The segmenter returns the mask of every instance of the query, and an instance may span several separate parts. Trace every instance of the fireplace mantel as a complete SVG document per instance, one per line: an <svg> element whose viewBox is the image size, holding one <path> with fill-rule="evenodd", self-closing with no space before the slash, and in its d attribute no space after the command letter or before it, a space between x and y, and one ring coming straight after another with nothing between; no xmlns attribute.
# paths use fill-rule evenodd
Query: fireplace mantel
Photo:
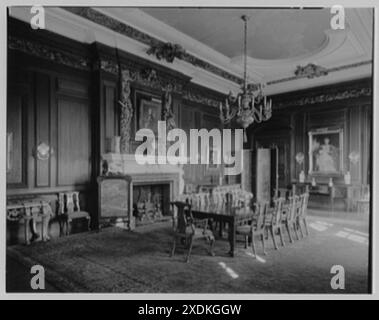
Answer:
<svg viewBox="0 0 379 320"><path fill-rule="evenodd" d="M108 167L108 172L114 174L124 174L132 177L133 184L151 184L170 183L171 187L171 195L173 199L179 194L183 193L184 188L183 169L183 165L179 164L178 165L166 164L158 164L158 160L162 160L157 158L156 159L155 164L147 164L141 165L136 162L135 155L132 154L107 153L102 155L102 160L106 162Z"/></svg>

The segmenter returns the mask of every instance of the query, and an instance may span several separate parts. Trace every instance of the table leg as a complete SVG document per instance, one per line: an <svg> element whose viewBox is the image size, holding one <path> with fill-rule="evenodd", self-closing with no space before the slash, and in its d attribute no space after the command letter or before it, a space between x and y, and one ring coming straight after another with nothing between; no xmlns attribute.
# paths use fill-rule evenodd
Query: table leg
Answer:
<svg viewBox="0 0 379 320"><path fill-rule="evenodd" d="M229 235L230 249L229 254L232 256L230 257L234 257L235 239L235 224L234 219L229 222Z"/></svg>
<svg viewBox="0 0 379 320"><path fill-rule="evenodd" d="M30 244L29 233L29 222L30 222L28 218L24 218L24 226L25 244L28 245Z"/></svg>

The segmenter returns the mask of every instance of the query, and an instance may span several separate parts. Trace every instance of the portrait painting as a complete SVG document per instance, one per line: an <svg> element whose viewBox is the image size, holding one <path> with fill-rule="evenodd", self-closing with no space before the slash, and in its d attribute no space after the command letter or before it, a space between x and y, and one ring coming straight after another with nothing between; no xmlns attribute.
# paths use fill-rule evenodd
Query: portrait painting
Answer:
<svg viewBox="0 0 379 320"><path fill-rule="evenodd" d="M323 174L327 175L334 174L341 174L343 171L343 130L341 129L333 130L321 129L309 132L309 170L310 174Z"/></svg>
<svg viewBox="0 0 379 320"><path fill-rule="evenodd" d="M155 136L157 137L158 133L158 121L161 120L161 102L157 100L151 100L151 101L142 99L140 104L139 113L139 129L149 129L153 131Z"/></svg>

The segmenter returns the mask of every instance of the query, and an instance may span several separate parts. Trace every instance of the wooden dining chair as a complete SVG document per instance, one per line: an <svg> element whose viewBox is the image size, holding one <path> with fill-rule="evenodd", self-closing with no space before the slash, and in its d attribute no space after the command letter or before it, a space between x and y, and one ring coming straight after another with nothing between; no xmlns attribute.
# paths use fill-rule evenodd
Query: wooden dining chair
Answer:
<svg viewBox="0 0 379 320"><path fill-rule="evenodd" d="M269 202L259 202L254 204L254 215L251 216L244 219L239 220L239 224L236 228L236 235L243 235L245 239L245 249L249 248L248 247L248 243L249 237L251 240L251 244L254 257L256 257L256 251L255 238L259 237L262 243L263 253L265 255L267 254L265 248L265 221L267 214L267 210L269 206Z"/></svg>
<svg viewBox="0 0 379 320"><path fill-rule="evenodd" d="M305 229L305 233L307 237L309 234L309 232L306 219L307 217L307 210L309 197L309 193L305 193L300 196L300 203L299 205L300 209L298 210L297 219L297 226L300 231L302 237L304 237L301 224L303 224Z"/></svg>
<svg viewBox="0 0 379 320"><path fill-rule="evenodd" d="M72 221L78 219L87 219L87 227L88 231L90 230L91 218L89 212L81 210L79 202L79 192L66 192L64 193L59 193L58 198L59 204L58 202L59 208L59 214L58 219L59 217L60 236L63 234L68 235L71 233ZM63 231L65 226L65 234Z"/></svg>
<svg viewBox="0 0 379 320"><path fill-rule="evenodd" d="M270 210L270 215L269 219L266 219L266 229L270 232L273 242L275 250L279 249L277 244L275 235L278 234L280 237L281 243L284 248L285 245L283 236L282 223L282 210L285 199L283 198L279 198L274 200L274 208Z"/></svg>
<svg viewBox="0 0 379 320"><path fill-rule="evenodd" d="M300 240L299 233L298 234L299 226L299 217L301 213L301 209L302 199L298 196L292 196L294 197L290 197L291 209L290 213L289 211L288 219L284 219L285 225L289 225L287 231L290 236L291 234L290 230L292 229L295 232L296 240ZM294 239L291 236L290 239Z"/></svg>
<svg viewBox="0 0 379 320"><path fill-rule="evenodd" d="M276 188L275 191L275 195L274 197L275 199L280 198L285 198L287 200L289 198L290 194L290 190L286 188Z"/></svg>
<svg viewBox="0 0 379 320"><path fill-rule="evenodd" d="M287 204L283 206L282 213L282 223L285 227L287 231L290 243L293 243L293 239L291 231L292 230L295 232L297 240L299 240L299 237L297 233L296 216L297 211L296 210L296 201L298 201L298 196L292 196L294 197L289 197L289 201Z"/></svg>
<svg viewBox="0 0 379 320"><path fill-rule="evenodd" d="M210 243L210 254L214 257L213 247L214 249L215 238L212 231L208 229L208 219L194 219L192 214L191 207L190 203L177 202L173 202L172 205L177 207L177 215L173 218L177 220L174 223L174 235L173 244L171 252L171 257L174 256L176 247L178 241L188 247L188 252L186 258L186 262L189 262L189 258L191 253L194 240L201 239L207 239Z"/></svg>

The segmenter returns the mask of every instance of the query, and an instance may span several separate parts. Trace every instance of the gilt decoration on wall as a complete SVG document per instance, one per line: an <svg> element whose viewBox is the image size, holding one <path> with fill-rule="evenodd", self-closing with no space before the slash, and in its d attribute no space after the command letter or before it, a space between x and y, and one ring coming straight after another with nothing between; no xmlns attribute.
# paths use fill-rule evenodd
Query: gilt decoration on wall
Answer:
<svg viewBox="0 0 379 320"><path fill-rule="evenodd" d="M121 138L120 145L121 153L129 153L130 149L131 126L131 122L133 115L133 107L130 98L130 82L132 79L130 74L128 70L123 70L121 76L121 88L120 99L118 102L120 106L120 130Z"/></svg>

